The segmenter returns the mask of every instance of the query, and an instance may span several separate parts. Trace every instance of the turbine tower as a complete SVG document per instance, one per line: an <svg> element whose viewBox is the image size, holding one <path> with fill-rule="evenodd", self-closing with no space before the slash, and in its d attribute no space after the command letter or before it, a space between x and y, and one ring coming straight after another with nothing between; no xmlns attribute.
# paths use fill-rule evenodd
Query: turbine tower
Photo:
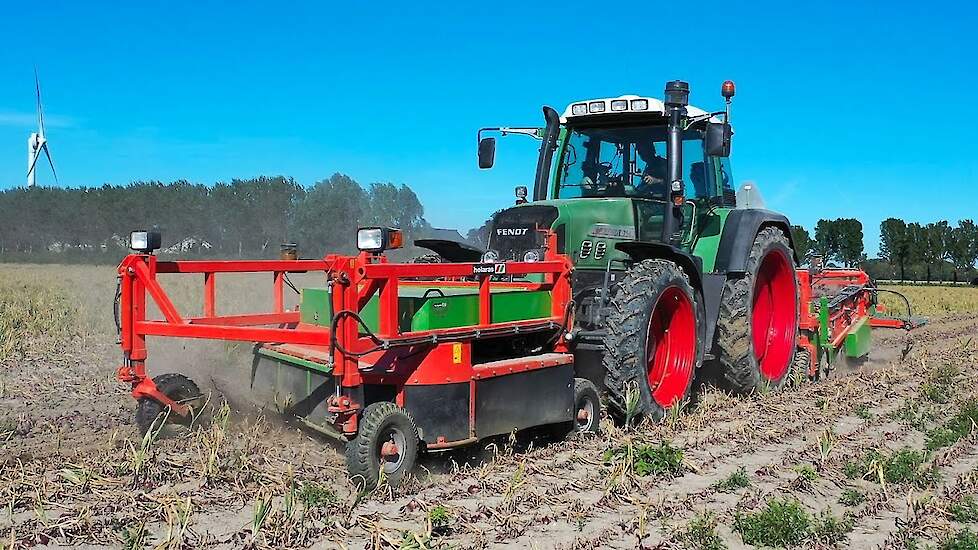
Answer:
<svg viewBox="0 0 978 550"><path fill-rule="evenodd" d="M43 114L39 81L35 67L35 74L36 96L38 120L38 131L31 133L28 139L28 156L27 187L34 187L36 179L36 165L42 151L45 155L50 165L57 184L58 179L54 164L48 146L48 142L45 136Z"/></svg>

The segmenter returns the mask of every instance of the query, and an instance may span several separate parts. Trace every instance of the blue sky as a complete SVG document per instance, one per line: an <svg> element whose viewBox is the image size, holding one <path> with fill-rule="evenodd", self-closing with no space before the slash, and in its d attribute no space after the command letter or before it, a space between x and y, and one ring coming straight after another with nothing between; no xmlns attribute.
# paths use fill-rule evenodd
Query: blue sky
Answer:
<svg viewBox="0 0 978 550"><path fill-rule="evenodd" d="M691 82L693 105L720 108L719 85L725 78L737 81L733 164L735 181L755 180L770 206L809 228L821 217L858 217L865 224L867 251L876 252L879 222L890 215L921 222L978 218L978 129L978 7L964 2L683 3L671 32L668 2L450 3L187 3L3 2L0 35L0 188L23 184L27 136L33 125L33 64L40 70L49 140L62 185L96 185L149 179L212 182L256 175L287 174L308 185L335 172L345 172L364 184L375 180L408 184L418 192L433 225L466 229L479 224L494 210L512 203L512 186L531 182L536 143L518 136L501 142L495 170L480 173L475 162L475 133L479 126L540 124L543 103L562 108L573 100L630 93L659 96L666 80L678 78ZM53 184L48 168L41 169L39 183Z"/></svg>

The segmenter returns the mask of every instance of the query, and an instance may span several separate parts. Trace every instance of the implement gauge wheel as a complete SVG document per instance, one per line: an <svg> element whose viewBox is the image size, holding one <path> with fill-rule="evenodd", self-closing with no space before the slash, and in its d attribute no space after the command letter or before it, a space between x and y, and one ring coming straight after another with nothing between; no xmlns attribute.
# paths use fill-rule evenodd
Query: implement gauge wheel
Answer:
<svg viewBox="0 0 978 550"><path fill-rule="evenodd" d="M346 445L346 460L349 474L354 483L364 488L375 488L381 476L381 471L388 483L395 486L401 482L406 474L413 469L419 450L419 439L418 430L414 420L405 410L390 402L379 402L367 406L360 421L357 436Z"/></svg>
<svg viewBox="0 0 978 550"><path fill-rule="evenodd" d="M135 417L140 434L145 435L151 428L160 430L161 435L170 435L181 428L189 428L192 418L179 416L154 399L144 397L138 398ZM189 405L194 410L202 404L203 397L198 387L190 378L178 373L166 373L154 377L153 381L160 392L176 402ZM166 416L165 429L161 429L161 423L165 412L169 412Z"/></svg>
<svg viewBox="0 0 978 550"><path fill-rule="evenodd" d="M649 418L659 421L664 415L666 410L680 403L687 397L697 368L702 364L704 350L705 318L700 297L681 268L673 262L660 259L640 261L632 267L618 286L610 302L611 312L606 323L607 334L604 340L603 364L610 412L627 421Z"/></svg>
<svg viewBox="0 0 978 550"><path fill-rule="evenodd" d="M764 389L780 389L786 381L795 355L798 331L798 287L790 243L782 230L768 226L760 231L753 242L744 277L728 279L724 287L717 329L716 345L723 379L728 389L737 394L748 394Z"/></svg>
<svg viewBox="0 0 978 550"><path fill-rule="evenodd" d="M583 378L574 378L575 421L573 431L577 433L598 434L601 412L601 403L597 388L591 381Z"/></svg>

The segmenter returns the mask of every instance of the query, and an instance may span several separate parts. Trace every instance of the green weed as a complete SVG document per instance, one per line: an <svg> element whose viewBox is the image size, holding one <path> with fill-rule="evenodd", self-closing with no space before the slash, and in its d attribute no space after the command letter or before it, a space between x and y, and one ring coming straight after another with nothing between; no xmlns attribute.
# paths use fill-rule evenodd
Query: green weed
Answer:
<svg viewBox="0 0 978 550"><path fill-rule="evenodd" d="M978 424L978 398L970 398L961 404L957 413L943 425L928 432L926 446L928 450L934 450L952 445L972 432Z"/></svg>
<svg viewBox="0 0 978 550"><path fill-rule="evenodd" d="M812 518L797 499L773 499L768 501L764 509L753 513L736 513L733 527L735 531L739 533L746 544L758 546L792 546L801 544L810 536L812 527Z"/></svg>
<svg viewBox="0 0 978 550"><path fill-rule="evenodd" d="M939 548L941 550L978 550L978 534L966 528L958 532L941 541Z"/></svg>
<svg viewBox="0 0 978 550"><path fill-rule="evenodd" d="M809 542L833 545L843 542L855 524L850 517L837 518L827 511L815 517L808 513L796 498L770 499L762 510L752 513L743 513L739 511L735 514L734 530L740 533L745 544L760 546L789 547Z"/></svg>
<svg viewBox="0 0 978 550"><path fill-rule="evenodd" d="M908 448L904 448L892 454L885 454L875 449L868 451L860 459L847 462L843 469L848 478L862 478L894 484L910 483L918 487L925 487L933 485L940 479L939 472L933 467L923 467L929 455L922 451L918 451Z"/></svg>
<svg viewBox="0 0 978 550"><path fill-rule="evenodd" d="M960 373L959 369L952 365L946 365L933 369L928 375L927 379L921 388L921 392L924 398L932 402L941 404L949 402L954 389L956 379Z"/></svg>
<svg viewBox="0 0 978 550"><path fill-rule="evenodd" d="M745 467L741 466L736 471L732 473L726 478L716 483L714 486L719 492L732 492L742 488L745 488L751 485L751 483L746 471Z"/></svg>
<svg viewBox="0 0 978 550"><path fill-rule="evenodd" d="M332 489L311 481L306 481L301 484L301 488L298 493L298 498L308 510L338 503L339 499Z"/></svg>
<svg viewBox="0 0 978 550"><path fill-rule="evenodd" d="M919 431L926 431L928 423L934 419L935 413L927 406L919 400L913 399L907 399L902 406L891 414L891 418L898 420L907 425Z"/></svg>
<svg viewBox="0 0 978 550"><path fill-rule="evenodd" d="M606 463L611 464L625 462L633 474L638 476L661 475L678 475L683 469L683 451L674 447L667 441L662 441L658 445L646 444L628 444L611 448L605 451L603 459Z"/></svg>
<svg viewBox="0 0 978 550"><path fill-rule="evenodd" d="M857 506L865 502L865 495L861 492L852 488L850 488L845 490L839 499L839 503L851 507Z"/></svg>
<svg viewBox="0 0 978 550"><path fill-rule="evenodd" d="M679 533L677 538L684 550L722 550L728 547L717 533L716 529L718 521L715 514L708 512L703 512L694 516L686 526Z"/></svg>
<svg viewBox="0 0 978 550"><path fill-rule="evenodd" d="M958 502L953 503L949 509L954 520L963 523L969 523L978 522L978 500L973 496L967 495Z"/></svg>
<svg viewBox="0 0 978 550"><path fill-rule="evenodd" d="M860 404L855 408L854 412L857 417L868 420L872 418L872 413L868 405L864 404Z"/></svg>
<svg viewBox="0 0 978 550"><path fill-rule="evenodd" d="M448 528L453 518L447 508L441 505L436 505L429 511L427 516L430 523L432 532L437 534L444 533Z"/></svg>
<svg viewBox="0 0 978 550"><path fill-rule="evenodd" d="M816 481L819 477L819 475L815 468L810 464L802 464L794 467L794 471L798 474L800 480L810 483Z"/></svg>

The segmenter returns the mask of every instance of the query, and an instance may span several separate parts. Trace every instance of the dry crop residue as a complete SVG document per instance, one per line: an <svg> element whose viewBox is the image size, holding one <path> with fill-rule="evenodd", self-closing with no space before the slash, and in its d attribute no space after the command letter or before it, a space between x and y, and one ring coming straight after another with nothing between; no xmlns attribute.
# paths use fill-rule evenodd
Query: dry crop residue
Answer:
<svg viewBox="0 0 978 550"><path fill-rule="evenodd" d="M695 402L658 424L623 430L605 421L601 437L555 442L527 439L491 441L464 451L427 457L408 485L357 495L346 482L341 456L335 443L241 404L232 411L215 391L206 420L184 435L156 442L138 437L132 423L133 402L113 377L118 355L109 309L114 282L112 269L67 266L58 280L46 280L39 267L1 268L0 297L15 294L28 283L45 294L42 304L75 304L64 314L76 317L63 332L35 328L29 344L0 357L0 546L80 545L137 548L343 547L356 548L518 547L533 548L738 548L746 544L815 547L900 547L968 543L978 517L978 447L972 421L977 419L978 313L971 309L940 317L913 335L914 348L903 358L904 333L877 331L876 351L867 363L836 372L827 380L743 399L706 388ZM216 378L207 386L222 390L221 376L235 378L234 364L248 350L181 343L165 354L158 344L150 350L166 358L150 368L181 371L179 360L195 352L192 363L222 366L197 376ZM219 294L244 305L249 286L247 281L230 283ZM28 315L28 327L49 323Z"/></svg>

